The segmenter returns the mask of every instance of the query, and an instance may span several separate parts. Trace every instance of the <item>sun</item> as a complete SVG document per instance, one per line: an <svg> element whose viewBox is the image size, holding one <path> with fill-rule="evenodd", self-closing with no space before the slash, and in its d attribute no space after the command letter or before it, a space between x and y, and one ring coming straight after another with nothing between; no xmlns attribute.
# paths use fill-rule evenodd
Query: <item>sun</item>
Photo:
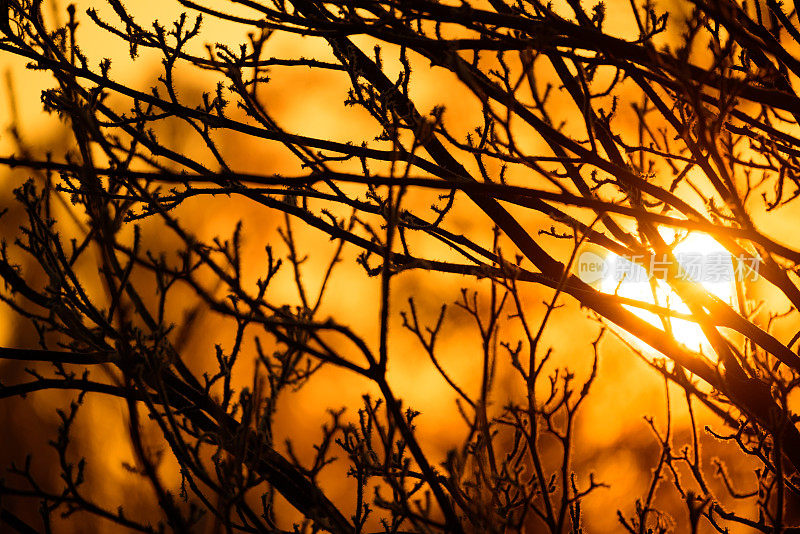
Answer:
<svg viewBox="0 0 800 534"><path fill-rule="evenodd" d="M730 305L736 305L736 296L733 259L728 251L708 234L694 232L681 234L663 229L662 234L667 243L674 243L672 250L688 279L700 284L709 292ZM680 298L665 282L658 280L651 282L642 266L625 257L610 253L605 259L602 277L599 281L599 288L602 292L613 294L649 304L654 304L684 315L690 315L690 310ZM653 325L672 333L673 337L691 351L712 355L713 349L699 325L695 322L675 317L664 318L635 306L626 306L629 310ZM636 346L652 354L654 349L637 341ZM653 268L658 269L659 265L653 262Z"/></svg>

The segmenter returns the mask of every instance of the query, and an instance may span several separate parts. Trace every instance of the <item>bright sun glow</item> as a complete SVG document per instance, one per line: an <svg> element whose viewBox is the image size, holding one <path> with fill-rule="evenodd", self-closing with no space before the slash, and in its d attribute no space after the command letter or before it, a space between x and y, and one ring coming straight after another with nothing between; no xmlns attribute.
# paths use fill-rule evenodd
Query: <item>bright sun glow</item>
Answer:
<svg viewBox="0 0 800 534"><path fill-rule="evenodd" d="M735 304L734 269L730 253L707 234L692 233L687 235L678 235L666 231L661 233L668 243L678 239L673 249L676 259L681 263L687 278L700 283L710 292L729 304ZM605 260L606 267L600 282L600 290L607 293L616 293L621 296L652 304L656 304L682 314L690 314L688 307L666 283L660 280L656 282L655 299L653 288L644 268L623 257L611 253ZM676 340L692 351L701 351L708 355L713 353L711 346L697 323L677 318L671 318L668 322ZM660 328L666 328L663 320L656 314L631 306L625 306L643 319ZM640 347L651 353L650 347ZM658 269L658 265L654 263L654 269Z"/></svg>

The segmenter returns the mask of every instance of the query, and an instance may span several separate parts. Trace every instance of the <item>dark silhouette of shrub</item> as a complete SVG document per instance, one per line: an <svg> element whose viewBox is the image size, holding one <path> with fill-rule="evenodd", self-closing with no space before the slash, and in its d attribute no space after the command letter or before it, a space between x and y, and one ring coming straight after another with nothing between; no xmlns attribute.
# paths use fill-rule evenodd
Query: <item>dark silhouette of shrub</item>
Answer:
<svg viewBox="0 0 800 534"><path fill-rule="evenodd" d="M49 531L59 517L85 522L89 516L133 531L357 532L583 532L582 502L605 482L574 467L575 420L596 379L602 335L617 335L669 384L683 391L688 410L688 445L678 449L669 423L665 431L648 418L660 449L648 489L630 514L619 512L619 527L637 533L684 529L726 532L736 526L763 532L791 532L799 481L800 439L791 405L800 381L800 359L794 349L800 295L796 273L800 260L790 232L770 238L763 221L790 220L800 188L799 17L792 4L701 0L674 8L689 10L683 21L653 2L623 4L490 0L484 3L379 0L177 2L188 11L169 24L144 23L117 0L79 14L75 6L45 14L40 0L4 0L0 2L0 51L52 80L40 96L44 111L57 115L71 135L65 147L32 147L19 134L26 120L14 117L9 137L17 149L0 162L29 178L8 197L0 259L1 294L21 334L0 355L7 362L0 397L25 411L40 391L70 390L52 445L59 480L37 473L40 452L8 464L0 489L2 527L22 532ZM74 455L75 424L87 395L123 399L136 463L128 468L148 482L157 505L152 518L131 515L126 501L110 507L84 484L93 460ZM408 347L398 345L395 323L412 336L457 400L452 416L467 430L462 445L438 459L415 426L418 412L402 400L387 371ZM417 273L477 280L456 304L478 333L480 361L477 388L465 387L440 358L447 307L428 325L429 306L392 299L397 280ZM358 411L332 411L309 462L279 440L274 428L287 399L325 369L339 369L371 385ZM588 245L632 260L647 274L659 301L650 304L601 288L573 273ZM687 274L675 247L689 233L711 235L734 258L736 299L728 303ZM586 328L603 323L588 362L555 367L542 333L563 301L587 308ZM198 220L213 210L252 209L282 226L259 259L243 252L244 223L228 238L204 238ZM705 432L738 446L739 456L755 463L758 488L752 492L737 490L720 460L711 468L702 452L695 408L716 418ZM348 84L345 107L297 128L282 126L275 99L301 89L305 78L322 98ZM152 87L140 87L119 60L103 59L106 43L124 43L131 57L159 57L162 71ZM379 290L377 316L365 335L356 298L341 315L326 316L323 296L372 291ZM660 509L655 495L662 480L670 480L684 508L682 516ZM420 76L441 76L436 107L423 111ZM181 479L179 492L164 481L157 449L175 458ZM678 318L698 324L707 345L691 348L675 325ZM323 471L345 464L347 492L336 492L321 481ZM215 336L215 365L192 353L191 338ZM343 131L371 121L363 139L321 135L328 119ZM361 274L333 283L334 271L356 249ZM519 389L508 402L497 392L504 365ZM532 312L527 287L545 288L545 312ZM217 318L218 331L200 332L197 317L206 312ZM82 31L91 25L105 37L81 48ZM659 291L668 287L687 309L670 308ZM329 261L314 242L312 232L331 240ZM205 19L233 36L200 32ZM295 52L306 42L319 45L313 58ZM759 297L767 288L781 298Z"/></svg>

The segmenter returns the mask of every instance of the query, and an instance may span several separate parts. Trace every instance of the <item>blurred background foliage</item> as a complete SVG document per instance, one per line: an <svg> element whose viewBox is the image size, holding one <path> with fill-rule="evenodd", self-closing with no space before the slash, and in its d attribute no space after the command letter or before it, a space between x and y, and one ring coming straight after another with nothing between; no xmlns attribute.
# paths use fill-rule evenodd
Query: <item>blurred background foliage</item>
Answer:
<svg viewBox="0 0 800 534"><path fill-rule="evenodd" d="M645 417L662 433L667 427L667 401L675 450L692 441L684 390L665 381L613 334L602 338L597 379L576 420L573 469L585 481L591 471L603 485L582 501L584 533L620 531L617 510L627 517L634 514L635 500L647 494L661 447ZM391 299L389 380L402 401L422 413L414 422L421 442L435 465L464 440L466 429L456 409L457 395L440 376L412 334L403 328L400 313L413 297L420 318L434 322L443 303L449 305L438 346L438 360L462 390L474 392L480 387L481 342L469 313L452 304L462 299L462 287L486 304L492 283L474 277L411 269L395 277ZM76 420L71 452L87 458L86 492L111 509L122 503L128 516L156 521L160 516L150 487L130 466L137 464L129 436L126 402L89 393ZM260 94L277 123L293 133L357 144L373 141L382 131L364 110L343 104L351 82L345 74L312 68L274 66ZM19 154L38 159L75 149L69 129L55 115L42 112L41 91L53 85L48 73L26 69L27 59L0 54L3 73L0 155ZM290 440L299 460L310 462L330 410L346 409L343 417L354 420L363 394L380 395L374 383L332 365L318 371L305 386L282 397L276 413L275 444ZM184 201L173 213L202 241L229 235L241 220L243 276L252 283L264 268L266 244L272 244L278 257L290 253L279 232L287 230L285 215L235 196L197 197ZM56 457L48 445L60 421L54 411L76 397L72 391L44 391L0 402L3 438L0 442L0 464L23 463L30 453L35 473L56 485L60 474L50 463ZM381 277L366 277L355 247L346 244L317 315L344 322L371 344L377 343ZM181 298L172 298L165 316L178 327L170 335L197 376L216 365L215 346L231 347L236 324L207 309L190 290L177 288ZM102 2L76 2L81 47L91 65L110 57L114 81L147 92L161 73L160 51L142 48L133 62L127 44L94 25L84 14L87 8L95 8L102 19L113 20L113 10ZM409 91L422 115L442 107L443 120L454 137L461 138L482 122L481 105L450 72L430 67L425 59L412 55L413 74ZM592 370L592 344L604 326L574 300L562 299L542 337L542 346L553 348L549 369L568 366L582 382ZM297 161L281 145L226 131L216 138L230 167L240 172L293 174L302 171ZM313 296L339 243L310 227L293 224L306 286ZM736 445L699 432L703 458L720 458L732 483L752 490L759 462L743 455ZM324 39L279 33L268 41L266 56L335 59ZM11 192L39 170L2 168L0 203L10 211L2 218L3 238L10 243L25 217ZM153 125L162 143L201 162L213 163L206 149L181 120L167 119ZM448 215L448 224L477 242L492 244L492 222L468 202L461 202ZM194 105L218 82L218 74L179 66L175 81L181 100ZM152 423L144 422L146 442L159 454L158 472L165 486L177 495L181 490L179 467ZM203 57L205 43L247 41L239 25L208 17L189 49ZM490 412L497 415L508 402L526 393L506 357L499 360ZM29 323L4 306L0 322L0 346L33 347L38 340ZM756 215L759 228L779 242L792 241L799 213L790 207ZM178 2L134 1L127 8L144 27L154 20L169 24L185 10ZM331 499L350 510L354 490L341 461L323 471L319 480ZM685 503L671 483L656 487L657 506L672 517L674 532L687 532L689 519ZM624 0L606 2L606 33L628 39L635 38L635 25ZM141 221L142 240L150 250L172 254L179 242L159 221ZM552 290L529 283L519 289L533 325L543 319ZM56 532L116 532L119 525L86 515L74 515L56 525ZM678 44L690 5L673 1L658 7L670 12L671 25L659 38L663 45ZM300 303L291 269L284 268L270 287L271 297L292 307ZM252 385L256 349L247 338L233 380L235 390ZM563 91L553 96L555 109L564 107L565 131L580 136L583 119L568 108L575 105ZM424 213L438 200L439 190L411 190L403 202L407 209ZM79 267L85 289L100 301L107 298L96 266L88 261ZM32 364L46 370L47 364L0 360L0 375L6 384L21 381ZM71 210L67 194L53 208L62 230L78 228L82 215ZM421 239L412 246L420 256L448 260L457 256L443 244ZM520 166L511 166L506 173L507 182L537 188L547 184ZM3 503L34 522L38 505L29 499L3 497ZM526 228L549 228L552 222L542 214L521 210L511 211ZM620 105L614 125L620 135L632 134L636 127L631 108ZM748 290L766 302L765 311L785 306L766 284L754 283ZM396 46L383 43L384 69L393 80L401 69ZM53 27L65 24L66 10L61 2L46 2L44 12ZM529 152L546 151L541 140L520 126L517 142ZM572 241L542 238L555 258L569 257ZM720 420L701 406L695 412L697 428L720 428ZM753 515L752 500L724 499L731 512ZM498 338L519 338L519 325L504 316ZM300 517L281 499L277 503L285 529ZM558 447L545 439L541 442L543 457L556 462ZM727 494L721 477L707 479L718 497ZM365 51L373 48L374 39L355 35L352 40ZM32 263L20 264L27 277L44 279ZM791 337L792 325L777 323L776 337ZM219 527L209 520L199 526L197 532L212 532ZM691 59L703 65L705 49L697 49ZM496 176L500 166L492 161L487 172ZM358 174L358 161L342 164ZM475 161L461 161L469 170L476 171ZM552 9L565 13L568 6L557 4ZM749 532L740 525L731 532Z"/></svg>

